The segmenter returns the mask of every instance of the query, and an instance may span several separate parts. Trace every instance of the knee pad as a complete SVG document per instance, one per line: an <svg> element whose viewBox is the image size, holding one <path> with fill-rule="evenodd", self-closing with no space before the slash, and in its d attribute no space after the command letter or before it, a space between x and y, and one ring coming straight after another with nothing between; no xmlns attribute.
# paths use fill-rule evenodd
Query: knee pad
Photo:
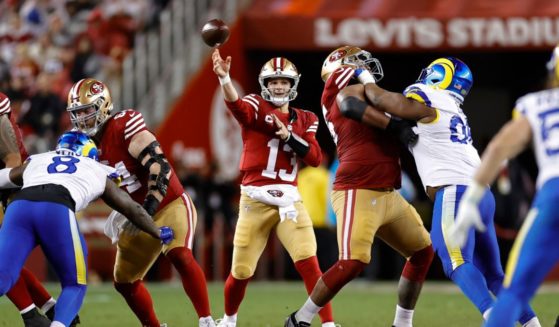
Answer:
<svg viewBox="0 0 559 327"><path fill-rule="evenodd" d="M428 246L414 253L409 259L406 263L401 275L411 281L418 282L423 282L425 279L428 271L430 267L432 261L434 257L434 253L433 249L431 245Z"/></svg>
<svg viewBox="0 0 559 327"><path fill-rule="evenodd" d="M360 261L356 260L340 260L334 264L327 272L323 274L322 279L325 284L332 292L336 293L344 286L352 280L359 275L364 268L366 264Z"/></svg>
<svg viewBox="0 0 559 327"><path fill-rule="evenodd" d="M238 264L234 264L231 269L231 274L235 279L244 280L249 278L252 277L253 273L253 269L250 267L246 265Z"/></svg>

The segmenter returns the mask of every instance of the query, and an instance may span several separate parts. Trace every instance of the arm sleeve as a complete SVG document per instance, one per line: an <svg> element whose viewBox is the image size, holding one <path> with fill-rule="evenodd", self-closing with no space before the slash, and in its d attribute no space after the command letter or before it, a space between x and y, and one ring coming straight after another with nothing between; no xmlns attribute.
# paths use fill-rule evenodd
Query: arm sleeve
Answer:
<svg viewBox="0 0 559 327"><path fill-rule="evenodd" d="M242 98L237 99L237 101L231 102L225 101L227 107L239 123L244 126L249 126L254 124L258 118L260 103L262 99L254 94L250 94Z"/></svg>
<svg viewBox="0 0 559 327"><path fill-rule="evenodd" d="M307 128L305 132L301 137L309 144L309 150L305 156L302 159L306 164L315 167L319 166L322 160L322 152L320 147L316 139L316 133L318 128L319 122L318 117L314 113L310 113L311 118L310 123Z"/></svg>

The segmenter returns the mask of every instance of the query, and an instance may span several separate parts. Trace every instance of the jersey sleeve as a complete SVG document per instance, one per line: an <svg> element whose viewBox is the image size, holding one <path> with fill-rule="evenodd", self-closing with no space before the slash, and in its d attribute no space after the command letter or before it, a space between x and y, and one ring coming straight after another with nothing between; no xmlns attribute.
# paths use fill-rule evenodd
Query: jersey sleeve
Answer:
<svg viewBox="0 0 559 327"><path fill-rule="evenodd" d="M408 98L412 99L421 103L429 107L432 107L432 102L431 100L426 93L421 88L414 84L409 86L404 90L403 95Z"/></svg>
<svg viewBox="0 0 559 327"><path fill-rule="evenodd" d="M128 147L134 135L135 135L145 130L148 130L144 120L143 116L140 112L133 110L129 109L121 112L115 115L113 119L114 119L117 127L119 129L123 136L126 147Z"/></svg>
<svg viewBox="0 0 559 327"><path fill-rule="evenodd" d="M327 80L325 84L322 96L321 102L323 106L324 110L329 111L336 99L336 97L340 90L346 87L349 83L354 75L354 68L347 66L345 67L341 67L334 71Z"/></svg>
<svg viewBox="0 0 559 327"><path fill-rule="evenodd" d="M0 115L7 114L9 115L11 112L11 107L9 98L4 94L1 91L0 94Z"/></svg>
<svg viewBox="0 0 559 327"><path fill-rule="evenodd" d="M227 107L239 123L244 126L249 126L253 124L257 121L259 112L260 104L263 99L255 94L249 94L233 102L225 101Z"/></svg>
<svg viewBox="0 0 559 327"><path fill-rule="evenodd" d="M302 160L308 165L315 167L321 164L322 158L322 152L317 140L316 139L316 133L318 129L319 122L318 118L315 114L311 112L307 112L308 118L309 123L302 137L309 145L309 151Z"/></svg>

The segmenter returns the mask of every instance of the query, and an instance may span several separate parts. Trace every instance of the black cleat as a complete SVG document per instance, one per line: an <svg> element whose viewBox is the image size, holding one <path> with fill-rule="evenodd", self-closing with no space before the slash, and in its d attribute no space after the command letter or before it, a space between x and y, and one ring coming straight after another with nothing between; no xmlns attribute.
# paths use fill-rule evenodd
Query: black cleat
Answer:
<svg viewBox="0 0 559 327"><path fill-rule="evenodd" d="M559 327L559 315L556 319L556 321L554 327Z"/></svg>
<svg viewBox="0 0 559 327"><path fill-rule="evenodd" d="M51 322L48 318L41 314L37 308L35 308L30 311L23 314L22 315L25 327L49 327L51 323Z"/></svg>
<svg viewBox="0 0 559 327"><path fill-rule="evenodd" d="M55 307L54 306L45 313L45 315L51 320L49 321L54 321L55 309L54 309ZM80 320L79 315L76 315L76 316L70 324L69 327L74 327L77 325L81 323Z"/></svg>
<svg viewBox="0 0 559 327"><path fill-rule="evenodd" d="M310 323L304 322L298 322L295 317L296 312L293 312L290 316L286 318L285 322L284 327L310 327L311 325Z"/></svg>

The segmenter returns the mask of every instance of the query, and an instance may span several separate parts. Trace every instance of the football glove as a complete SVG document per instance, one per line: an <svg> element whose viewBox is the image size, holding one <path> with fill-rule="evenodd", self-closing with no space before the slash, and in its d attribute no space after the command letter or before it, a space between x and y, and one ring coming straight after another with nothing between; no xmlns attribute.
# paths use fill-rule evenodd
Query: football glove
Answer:
<svg viewBox="0 0 559 327"><path fill-rule="evenodd" d="M413 130L413 123L406 120L398 119L400 118L391 117L389 122L386 128L386 130L397 137L404 145L408 145L412 146L416 143L418 139L418 135Z"/></svg>
<svg viewBox="0 0 559 327"><path fill-rule="evenodd" d="M171 228L167 226L164 226L159 228L160 232L160 235L161 243L166 245L170 243L174 238L174 234L172 229Z"/></svg>
<svg viewBox="0 0 559 327"><path fill-rule="evenodd" d="M474 182L471 186L470 185L460 201L458 212L454 225L450 229L450 241L451 245L462 248L466 243L468 239L468 235L472 227L474 227L479 231L483 232L487 229L481 218L481 215L479 209L479 204L485 192L485 188L482 186Z"/></svg>

